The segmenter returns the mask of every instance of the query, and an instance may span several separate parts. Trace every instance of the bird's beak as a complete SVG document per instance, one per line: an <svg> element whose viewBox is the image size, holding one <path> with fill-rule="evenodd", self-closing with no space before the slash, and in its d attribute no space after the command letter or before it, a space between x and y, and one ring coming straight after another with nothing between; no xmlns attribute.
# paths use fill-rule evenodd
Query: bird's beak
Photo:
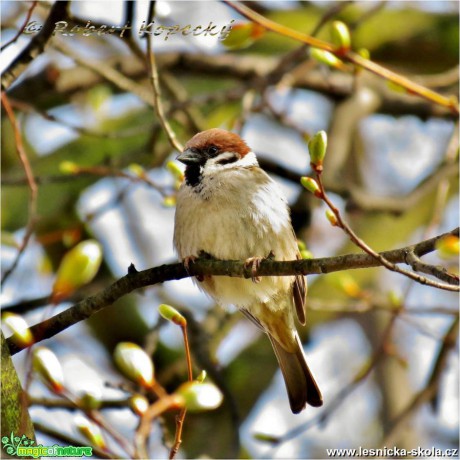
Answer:
<svg viewBox="0 0 460 460"><path fill-rule="evenodd" d="M176 159L179 161L187 165L199 164L202 160L200 153L196 150L189 149L185 149Z"/></svg>

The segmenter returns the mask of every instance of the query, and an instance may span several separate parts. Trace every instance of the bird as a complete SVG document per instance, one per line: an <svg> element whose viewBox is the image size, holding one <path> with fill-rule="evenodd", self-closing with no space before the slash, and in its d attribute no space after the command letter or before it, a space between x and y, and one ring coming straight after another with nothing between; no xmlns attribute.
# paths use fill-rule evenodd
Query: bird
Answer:
<svg viewBox="0 0 460 460"><path fill-rule="evenodd" d="M174 245L179 256L187 268L202 254L221 260L244 260L246 268L252 267L253 279L224 276L202 275L196 281L198 286L223 307L235 306L268 336L279 364L284 379L291 410L296 415L308 405L319 408L323 402L321 392L308 366L295 324L295 315L303 326L306 322L306 301L307 285L304 275L255 277L255 273L262 260L268 257L278 260L293 260L301 258L291 221L287 201L275 181L260 167L255 154L238 134L214 127L198 133L189 140L176 159L185 165L184 179L177 193L174 232Z"/></svg>

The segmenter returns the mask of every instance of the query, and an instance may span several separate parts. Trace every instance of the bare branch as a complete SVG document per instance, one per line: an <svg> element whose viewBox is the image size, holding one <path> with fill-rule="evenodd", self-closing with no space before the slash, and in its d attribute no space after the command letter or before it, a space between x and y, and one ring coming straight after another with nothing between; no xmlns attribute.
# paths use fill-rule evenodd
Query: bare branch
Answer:
<svg viewBox="0 0 460 460"><path fill-rule="evenodd" d="M11 266L7 269L2 277L0 284L2 286L17 266L22 255L26 248L34 229L36 218L37 208L38 188L23 144L21 131L5 91L1 91L1 100L13 128L15 137L15 145L20 162L24 170L28 186L30 190L28 208L28 219L25 234L16 256Z"/></svg>
<svg viewBox="0 0 460 460"><path fill-rule="evenodd" d="M199 258L187 271L182 263L171 264L152 268L139 272L134 269L124 276L97 294L89 297L70 308L30 328L36 342L50 338L78 322L88 318L97 312L110 305L123 296L137 289L169 281L200 275L232 276L250 278L254 275L251 268L246 266L244 261L223 261L204 258ZM374 267L382 266L381 261L373 256L366 254L350 254L341 256L317 259L289 261L276 261L267 259L262 261L254 276L291 276L297 274L320 274L343 270ZM405 263L407 251L412 251L419 256L434 251L436 241L448 235L459 236L459 227L451 232L430 239L411 246L381 253L381 257L392 263ZM12 356L26 347L16 345L12 340L7 340ZM442 284L436 287L453 291L458 291L458 286Z"/></svg>
<svg viewBox="0 0 460 460"><path fill-rule="evenodd" d="M395 272L399 273L421 284L442 289L459 292L459 279L455 276L449 277L449 284L443 284L432 280L402 268L385 258L383 254L377 252L373 249L355 233L347 222L343 218L340 212L327 195L321 177L322 167L316 170L316 179L319 186L318 198L322 199L333 213L337 219L336 226L342 229L349 237L354 244L373 257L389 270ZM413 250L409 248L406 252L405 261L407 264L407 255ZM435 272L439 274L439 269Z"/></svg>
<svg viewBox="0 0 460 460"><path fill-rule="evenodd" d="M11 38L8 42L1 46L0 51L2 51L12 44L12 43L16 42L23 32L24 29L28 23L33 12L38 3L38 1L33 1L31 6L30 6L25 18L25 19L22 25L17 32L14 37Z"/></svg>
<svg viewBox="0 0 460 460"><path fill-rule="evenodd" d="M65 446L65 444L73 446L82 446L83 444L78 440L72 437L62 433L62 430L56 430L49 426L43 424L39 422L35 422L34 425L35 430L39 431L51 437L63 442ZM119 458L105 451L94 446L92 446L92 451L98 458L111 459Z"/></svg>
<svg viewBox="0 0 460 460"><path fill-rule="evenodd" d="M444 267L440 266L436 266L429 264L425 263L411 251L409 251L406 258L407 264L411 266L414 271L425 273L435 277L447 283L458 282L459 278L457 275L448 272Z"/></svg>
<svg viewBox="0 0 460 460"><path fill-rule="evenodd" d="M149 91L143 86L131 79L127 77L122 73L100 60L90 60L75 53L70 46L61 41L61 42L53 44L54 48L71 58L78 64L91 70L124 91L131 93L137 96L145 103L150 106L154 106L154 101Z"/></svg>
<svg viewBox="0 0 460 460"><path fill-rule="evenodd" d="M458 334L459 318L455 318L444 337L442 343L438 356L434 364L431 376L426 386L416 394L406 407L393 421L382 442L382 445L394 445L399 432L402 426L408 419L412 413L425 403L436 397L440 381L441 372L445 367L447 355L448 351L455 346L456 340Z"/></svg>
<svg viewBox="0 0 460 460"><path fill-rule="evenodd" d="M272 21L261 15L239 2L234 2L227 0L222 0L227 4L243 16L269 30L311 46L333 53L340 59L347 61L398 85L406 89L409 93L418 95L434 103L450 109L454 114L459 115L459 110L457 99L446 97L432 90L414 82L409 79L351 51L342 52L329 43Z"/></svg>
<svg viewBox="0 0 460 460"><path fill-rule="evenodd" d="M151 35L147 36L147 50L151 82L153 91L154 105L155 110L161 125L172 147L176 149L178 152L182 152L183 147L177 138L166 117L161 98L161 92L155 54L153 53ZM152 18L148 18L149 23Z"/></svg>
<svg viewBox="0 0 460 460"><path fill-rule="evenodd" d="M51 9L50 13L39 33L32 38L30 42L12 62L6 70L2 73L1 82L2 90L7 90L11 85L26 69L30 62L43 52L46 45L52 36L55 29L55 23L64 19L67 18L68 14L67 10L70 2L66 0L67 1L56 1Z"/></svg>

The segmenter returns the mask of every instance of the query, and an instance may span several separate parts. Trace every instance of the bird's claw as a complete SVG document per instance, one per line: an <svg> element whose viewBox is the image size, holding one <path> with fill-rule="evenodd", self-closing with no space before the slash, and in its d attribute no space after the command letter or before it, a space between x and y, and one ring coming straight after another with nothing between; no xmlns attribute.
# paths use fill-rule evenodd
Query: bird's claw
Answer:
<svg viewBox="0 0 460 460"><path fill-rule="evenodd" d="M269 253L265 258L263 257L251 257L245 260L244 266L245 268L249 268L251 266L252 277L251 278L254 283L258 283L261 281L261 277L257 276L256 275L262 261L265 260L273 260L275 259L275 255L272 249Z"/></svg>
<svg viewBox="0 0 460 460"><path fill-rule="evenodd" d="M198 257L193 255L189 256L188 256L183 259L183 264L185 268L187 271L188 272L190 268L190 264L195 262L196 261Z"/></svg>
<svg viewBox="0 0 460 460"><path fill-rule="evenodd" d="M258 283L261 281L261 277L256 276L257 271L260 266L261 262L264 258L262 257L251 257L247 259L246 258L244 265L245 269L251 267L251 271L252 275L251 278L254 283Z"/></svg>

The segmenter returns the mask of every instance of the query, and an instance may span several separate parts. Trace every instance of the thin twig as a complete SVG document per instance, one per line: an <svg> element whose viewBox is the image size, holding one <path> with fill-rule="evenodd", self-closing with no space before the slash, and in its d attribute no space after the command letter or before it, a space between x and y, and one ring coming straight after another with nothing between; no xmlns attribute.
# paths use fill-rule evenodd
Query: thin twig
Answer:
<svg viewBox="0 0 460 460"><path fill-rule="evenodd" d="M437 357L435 360L432 372L427 384L423 389L416 393L409 403L396 417L391 424L390 428L385 434L382 445L394 445L397 437L401 430L402 425L406 422L409 416L416 410L425 403L429 401L436 401L437 392L439 387L441 374L444 369L447 362L447 357L448 353L455 345L458 335L459 318L455 318L445 335L442 341L441 347Z"/></svg>
<svg viewBox="0 0 460 460"><path fill-rule="evenodd" d="M458 338L459 322L459 318L457 316L452 322L445 335L444 336L443 341L434 362L433 368L427 386L434 384L439 381L440 377L442 371L445 367L449 351L454 347L456 342ZM438 405L438 392L436 392L431 401L432 406L435 411Z"/></svg>
<svg viewBox="0 0 460 460"><path fill-rule="evenodd" d="M135 435L135 448L139 459L149 458L146 447L146 441L149 435L152 421L164 412L176 406L177 404L177 397L174 395L168 395L153 403L142 415L139 427Z"/></svg>
<svg viewBox="0 0 460 460"><path fill-rule="evenodd" d="M66 434L62 433L62 430L57 430L49 426L43 424L39 422L34 422L34 426L35 430L39 431L68 445L75 446L75 447L84 445L78 440ZM98 458L111 459L117 459L120 457L107 452L99 448L92 446L92 451Z"/></svg>
<svg viewBox="0 0 460 460"><path fill-rule="evenodd" d="M53 43L53 47L65 55L73 59L77 63L84 67L88 68L101 76L108 81L109 81L122 90L137 96L145 103L150 106L154 106L154 101L149 91L144 87L131 79L126 77L120 72L111 67L100 60L90 60L75 53L71 47L61 41Z"/></svg>
<svg viewBox="0 0 460 460"><path fill-rule="evenodd" d="M42 28L38 34L34 36L29 43L2 73L1 82L2 90L7 90L11 85L26 69L33 60L44 51L46 45L53 35L56 22L66 19L68 15L67 11L70 1L66 0L61 0L54 3L46 20Z"/></svg>
<svg viewBox="0 0 460 460"><path fill-rule="evenodd" d="M357 246L380 262L381 266L382 265L391 271L402 274L421 284L442 289L458 292L460 290L458 287L458 277L449 277L447 282L448 284L438 282L401 268L388 260L381 254L375 251L360 238L356 234L344 220L339 210L330 199L325 191L321 176L321 171L316 171L316 176L317 182L320 188L320 197L334 214L337 219L337 226L343 229L353 243ZM405 261L407 264L407 255L411 252L407 249L406 254Z"/></svg>
<svg viewBox="0 0 460 460"><path fill-rule="evenodd" d="M101 166L86 166L75 165L75 172L72 172L72 175L94 175L104 177L118 177L127 179L132 182L137 183L143 183L154 189L164 196L167 196L167 194L162 187L154 182L144 173L140 175L135 175L127 173L118 169Z"/></svg>
<svg viewBox="0 0 460 460"><path fill-rule="evenodd" d="M147 40L147 50L149 67L153 93L154 105L155 110L161 125L172 147L179 152L183 152L183 147L177 138L167 119L166 118L161 97L161 92L155 55L152 49L152 44L151 35L148 35ZM149 13L149 15L154 15L153 9ZM147 21L150 22L152 18L150 16Z"/></svg>
<svg viewBox="0 0 460 460"><path fill-rule="evenodd" d="M42 406L49 408L63 408L71 410L81 410L73 401L66 399L51 398L39 397L29 397L28 400L29 405ZM109 399L105 400L101 400L99 408L101 409L108 408L124 408L129 407L129 399Z"/></svg>
<svg viewBox="0 0 460 460"><path fill-rule="evenodd" d="M445 282L450 283L460 280L458 276L452 273L448 272L445 268L441 266L437 266L425 263L411 251L409 251L406 258L408 265L410 265L414 271L425 273L437 278Z"/></svg>
<svg viewBox="0 0 460 460"><path fill-rule="evenodd" d="M10 102L13 107L24 112L37 114L46 120L57 123L78 133L83 135L105 139L118 139L130 137L142 134L148 129L150 129L151 124L146 124L142 126L137 126L120 131L101 132L92 130L85 127L74 125L64 120L63 120L48 112L40 109L32 105L31 103L18 100L14 100L10 98Z"/></svg>
<svg viewBox="0 0 460 460"><path fill-rule="evenodd" d="M416 94L432 102L448 108L455 114L459 114L458 101L454 98L446 97L412 81L411 80L365 58L350 50L344 53L329 43L277 23L268 19L247 7L240 2L234 2L227 0L222 1L228 5L239 13L253 22L258 24L266 29L316 48L333 53L340 59L350 62L394 83L404 88L411 94Z"/></svg>
<svg viewBox="0 0 460 460"><path fill-rule="evenodd" d="M183 426L187 410L184 406L176 417L176 430L174 443L170 451L169 460L173 460L179 450L182 441L182 434ZM187 324L185 324L180 326L182 331L183 336L187 367L188 371L188 378L191 383L193 380L193 374L190 349L187 331Z"/></svg>
<svg viewBox="0 0 460 460"><path fill-rule="evenodd" d="M22 35L25 28L28 23L33 12L38 3L38 1L33 1L27 13L24 21L20 28L18 30L14 37L8 41L8 42L1 46L0 51L2 51L12 44L12 43L16 42L18 38Z"/></svg>
<svg viewBox="0 0 460 460"><path fill-rule="evenodd" d="M3 286L7 279L15 269L20 259L26 248L34 229L36 219L37 209L38 188L26 153L24 147L19 125L15 117L14 112L9 102L6 92L2 91L1 96L2 103L14 130L16 150L20 161L25 173L30 193L29 192L28 213L28 219L24 236L15 259L10 267L5 272L1 280L0 285Z"/></svg>

